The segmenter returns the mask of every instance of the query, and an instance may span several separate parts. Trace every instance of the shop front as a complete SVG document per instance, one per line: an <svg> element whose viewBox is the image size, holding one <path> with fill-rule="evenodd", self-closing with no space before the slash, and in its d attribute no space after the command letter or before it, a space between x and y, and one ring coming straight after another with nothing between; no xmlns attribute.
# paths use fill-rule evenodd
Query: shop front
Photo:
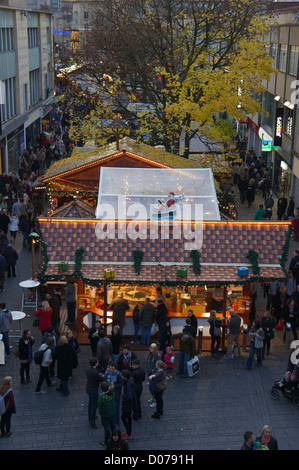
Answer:
<svg viewBox="0 0 299 470"><path fill-rule="evenodd" d="M18 172L19 168L20 158L25 148L24 126L22 125L16 129L7 136L7 152L8 168L8 172Z"/></svg>
<svg viewBox="0 0 299 470"><path fill-rule="evenodd" d="M292 175L292 170L290 166L287 158L285 158L275 151L274 154L274 160L273 183L273 189L275 193L279 196L283 193L287 197L290 193L291 189Z"/></svg>
<svg viewBox="0 0 299 470"><path fill-rule="evenodd" d="M237 222L233 221L193 222L190 228L194 238L192 249L186 249L186 243L191 243L182 227L181 238L174 237L175 226L170 224L166 239L162 223L155 227L157 236L152 239L153 229L148 221L139 221L135 228L140 236L131 239L132 222L105 222L107 238L101 238L97 220L62 219L40 218L39 225L42 254L39 277L43 285L47 283L65 285L69 279L74 279L77 285L77 320L76 333L81 344L88 343L88 330L99 317L106 328L107 334L111 335L112 312L108 309L111 302L121 292L129 304L123 335L131 340L134 332L132 312L137 303L141 308L147 298L155 302L157 286L162 287L173 332L183 331L189 308L196 315L203 337L203 349L209 348L209 325L207 321L211 310L216 310L218 315L223 318L223 346L226 339L226 321L231 307L241 316L243 325L248 325L251 305L250 290L251 283L263 283L272 280L285 280L287 276L285 266L292 226L287 222ZM201 230L202 244L195 243L197 234ZM107 237L114 231L114 238Z"/></svg>

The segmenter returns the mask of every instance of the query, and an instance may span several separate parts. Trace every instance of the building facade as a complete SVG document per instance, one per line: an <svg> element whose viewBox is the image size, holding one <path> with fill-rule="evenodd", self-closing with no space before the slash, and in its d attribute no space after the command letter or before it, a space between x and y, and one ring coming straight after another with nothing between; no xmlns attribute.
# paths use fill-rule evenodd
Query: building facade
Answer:
<svg viewBox="0 0 299 470"><path fill-rule="evenodd" d="M18 0L0 1L0 83L1 111L0 152L1 172L19 171L19 162L23 149L34 143L37 136L50 122L52 118L54 86L53 50L52 31L52 14L50 10L28 10L26 1Z"/></svg>
<svg viewBox="0 0 299 470"><path fill-rule="evenodd" d="M272 4L273 11L269 12L272 16L272 25L269 35L269 52L273 59L273 66L275 70L266 84L261 99L264 112L259 116L251 116L247 118L248 130L248 148L253 147L257 155L261 156L263 161L271 166L272 188L275 195L279 197L283 192L286 196L292 196L295 200L296 207L299 206L299 141L298 137L299 127L298 104L299 93L297 92L299 81L298 59L299 55L299 13L299 2L280 2Z"/></svg>

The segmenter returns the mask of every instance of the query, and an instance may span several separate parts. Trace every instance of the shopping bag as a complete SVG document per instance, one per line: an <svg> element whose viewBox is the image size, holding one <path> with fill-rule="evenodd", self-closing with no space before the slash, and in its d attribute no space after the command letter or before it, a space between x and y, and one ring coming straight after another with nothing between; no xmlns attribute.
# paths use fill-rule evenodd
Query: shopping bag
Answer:
<svg viewBox="0 0 299 470"><path fill-rule="evenodd" d="M191 360L187 362L187 368L188 376L191 377L198 373L200 369L199 359L196 355L195 357L191 359Z"/></svg>
<svg viewBox="0 0 299 470"><path fill-rule="evenodd" d="M285 321L284 323L284 320L282 320L276 325L275 330L277 331L281 331L283 329Z"/></svg>

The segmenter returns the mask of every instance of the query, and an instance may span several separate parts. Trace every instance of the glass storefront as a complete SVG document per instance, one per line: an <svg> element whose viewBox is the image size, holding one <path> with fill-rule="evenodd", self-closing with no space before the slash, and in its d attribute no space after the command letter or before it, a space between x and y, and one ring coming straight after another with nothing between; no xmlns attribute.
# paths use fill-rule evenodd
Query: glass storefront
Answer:
<svg viewBox="0 0 299 470"><path fill-rule="evenodd" d="M282 192L287 196L289 195L291 187L292 172L291 169L285 161L279 154L275 152L274 165L274 171L273 190L279 197Z"/></svg>

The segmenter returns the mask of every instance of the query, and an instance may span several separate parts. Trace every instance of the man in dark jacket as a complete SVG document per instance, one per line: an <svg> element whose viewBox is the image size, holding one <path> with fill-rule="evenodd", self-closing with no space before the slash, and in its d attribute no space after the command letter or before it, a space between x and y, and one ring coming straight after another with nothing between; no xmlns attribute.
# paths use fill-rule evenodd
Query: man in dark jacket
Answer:
<svg viewBox="0 0 299 470"><path fill-rule="evenodd" d="M150 343L150 337L152 324L155 322L155 308L153 304L151 302L149 298L146 298L146 301L140 312L140 322L142 326L142 344L146 344L149 345Z"/></svg>
<svg viewBox="0 0 299 470"><path fill-rule="evenodd" d="M30 233L31 233L31 228L32 224L27 215L26 216L22 218L19 222L19 228L23 235L23 248L25 249L27 245L27 241Z"/></svg>
<svg viewBox="0 0 299 470"><path fill-rule="evenodd" d="M6 248L3 254L6 260L7 268L7 277L11 279L11 275L16 278L15 266L16 268L16 263L18 259L18 255L17 251L13 248L11 244L9 243Z"/></svg>
<svg viewBox="0 0 299 470"><path fill-rule="evenodd" d="M176 334L172 335L171 344L173 347L175 338L180 340L179 355L179 369L177 374L184 378L188 377L187 362L192 359L195 355L195 341L193 337L189 333L183 332Z"/></svg>
<svg viewBox="0 0 299 470"><path fill-rule="evenodd" d="M98 365L98 360L94 357L90 359L90 367L87 369L86 374L87 381L86 384L86 392L89 396L88 409L88 417L90 424L92 428L97 429L96 422L96 416L97 406L99 394L99 385L103 380L103 376L96 370Z"/></svg>
<svg viewBox="0 0 299 470"><path fill-rule="evenodd" d="M162 299L160 299L159 298L158 303L156 310L156 323L158 324L159 330L159 344L161 344L162 338L162 332L163 326L167 318L168 311L166 306Z"/></svg>
<svg viewBox="0 0 299 470"><path fill-rule="evenodd" d="M136 407L133 408L133 419L136 420L141 419L142 415L141 408L141 396L143 389L143 383L145 379L145 370L140 366L140 362L139 359L134 359L132 363L132 371L131 375L133 379L134 383L133 388L135 393L136 403Z"/></svg>
<svg viewBox="0 0 299 470"><path fill-rule="evenodd" d="M0 292L2 292L4 288L5 276L6 264L6 260L4 256L2 255L0 255Z"/></svg>
<svg viewBox="0 0 299 470"><path fill-rule="evenodd" d="M113 321L112 326L114 326L118 324L120 326L120 330L121 336L123 330L125 319L126 313L130 308L129 304L127 300L123 298L123 294L121 291L116 298L112 300L111 305L110 303L110 308L113 312Z"/></svg>
<svg viewBox="0 0 299 470"><path fill-rule="evenodd" d="M121 372L125 369L130 370L128 371L132 372L132 363L137 357L135 353L130 351L130 346L128 345L124 345L123 348L122 352L119 356L117 362L117 369Z"/></svg>
<svg viewBox="0 0 299 470"><path fill-rule="evenodd" d="M74 349L71 344L68 344L66 336L62 336L59 340L58 345L55 349L54 354L54 358L57 362L57 376L60 381L60 386L56 390L63 393L64 397L65 396L69 395L68 382L69 379L72 375L73 363L76 358L76 353Z"/></svg>
<svg viewBox="0 0 299 470"><path fill-rule="evenodd" d="M99 371L105 373L106 370L110 359L111 359L112 355L112 345L110 339L105 336L105 334L104 330L100 330L99 333L99 340L97 344L97 349L98 369Z"/></svg>
<svg viewBox="0 0 299 470"><path fill-rule="evenodd" d="M0 218L0 229L3 230L3 231L6 235L8 231L8 227L10 223L10 219L7 213L6 209L2 209L1 211Z"/></svg>
<svg viewBox="0 0 299 470"><path fill-rule="evenodd" d="M289 271L291 271L293 275L294 279L296 279L296 285L298 285L299 283L299 250L295 250L289 266Z"/></svg>

